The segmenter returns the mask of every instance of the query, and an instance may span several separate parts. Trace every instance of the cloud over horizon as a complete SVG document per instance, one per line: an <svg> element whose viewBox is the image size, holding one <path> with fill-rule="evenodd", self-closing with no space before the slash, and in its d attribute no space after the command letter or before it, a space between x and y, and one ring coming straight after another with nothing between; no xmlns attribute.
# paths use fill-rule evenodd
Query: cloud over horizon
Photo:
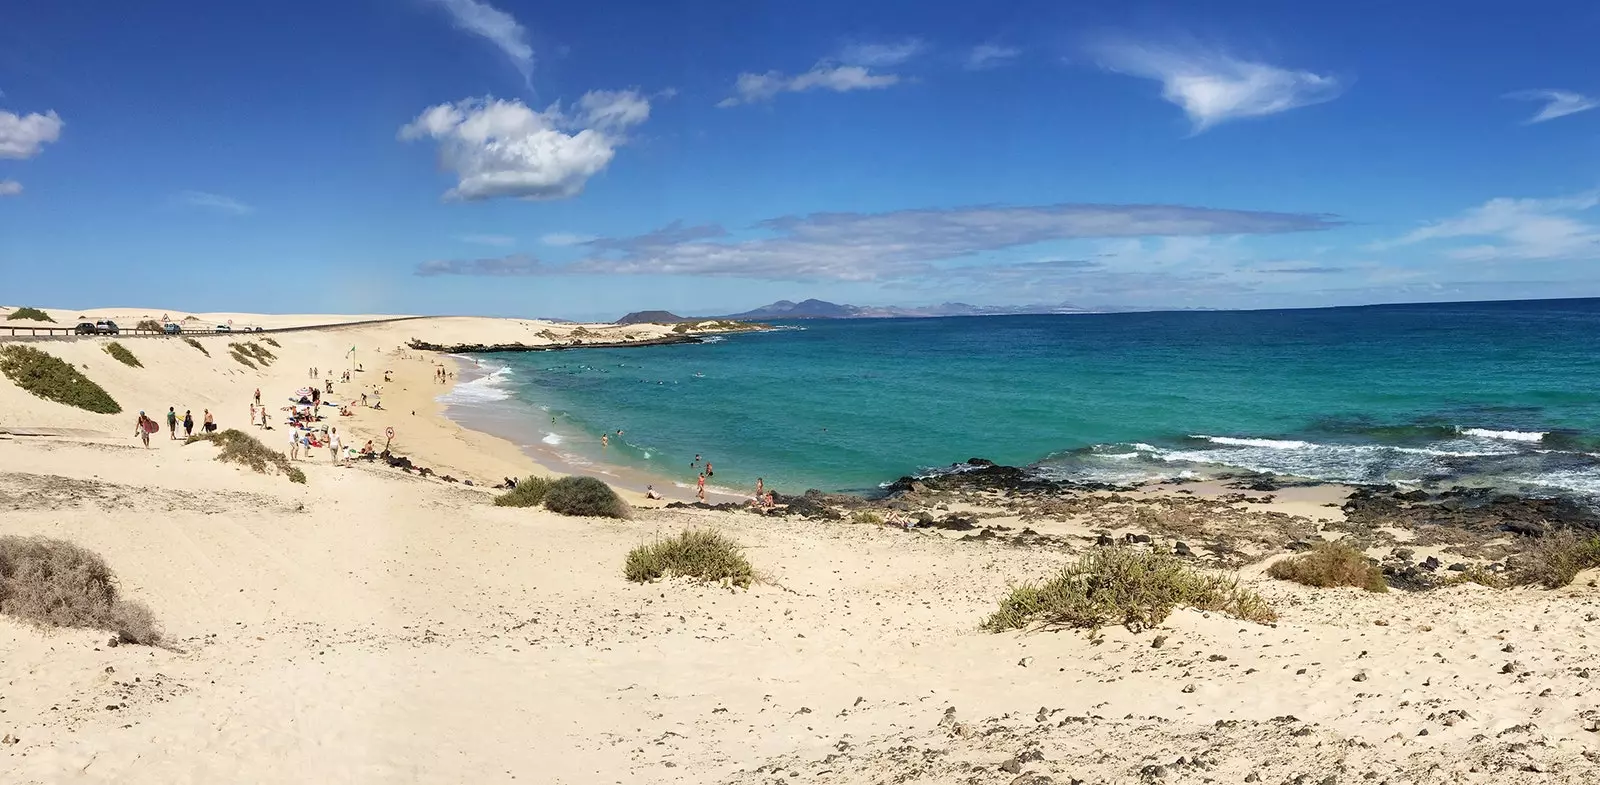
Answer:
<svg viewBox="0 0 1600 785"><path fill-rule="evenodd" d="M522 76L525 83L531 87L531 77L534 65L534 53L527 39L527 31L512 15L480 0L428 0L447 11L455 27L486 39L502 51Z"/></svg>
<svg viewBox="0 0 1600 785"><path fill-rule="evenodd" d="M990 265L970 260L985 253L1073 239L1165 237L1180 256L1194 251L1198 244L1177 240L1215 235L1270 234L1326 230L1343 225L1331 216L1153 205L1062 204L1024 207L983 206L943 209L916 209L882 213L824 213L768 219L750 227L765 237L730 241L728 230L716 225L684 226L680 221L639 236L597 239L584 244L595 253L574 263L554 267L528 263L527 257L507 257L504 268L485 260L427 262L417 268L418 275L592 274L597 275L689 275L803 282L881 282L953 275L1033 275L1083 270L1094 263L1076 260ZM940 263L969 260L955 267Z"/></svg>
<svg viewBox="0 0 1600 785"><path fill-rule="evenodd" d="M1595 98L1564 90L1541 89L1511 92L1502 97L1507 99L1545 102L1540 111L1523 124L1535 124L1600 107L1600 99Z"/></svg>
<svg viewBox="0 0 1600 785"><path fill-rule="evenodd" d="M1184 110L1197 134L1224 122L1242 118L1267 116L1336 99L1345 87L1334 77L1239 59L1224 52L1191 45L1149 44L1108 38L1088 47L1098 64L1109 71L1161 82L1163 98Z"/></svg>
<svg viewBox="0 0 1600 785"><path fill-rule="evenodd" d="M1461 261L1492 261L1497 259L1540 260L1579 258L1600 254L1600 227L1577 216L1600 205L1600 189L1572 196L1548 199L1495 198L1456 217L1435 222L1414 230L1396 239L1373 244L1371 250L1383 250L1431 241L1467 238L1485 239L1489 242L1444 250L1445 257Z"/></svg>
<svg viewBox="0 0 1600 785"><path fill-rule="evenodd" d="M581 193L588 180L606 167L614 157L617 148L628 141L624 132L648 119L651 104L636 90L590 91L577 102L575 114L565 111L558 102L542 112L530 109L520 101L482 98L432 106L399 130L400 140L432 139L438 141L440 165L456 174L459 183L445 194L445 199L471 201L508 197L536 200L566 199Z"/></svg>

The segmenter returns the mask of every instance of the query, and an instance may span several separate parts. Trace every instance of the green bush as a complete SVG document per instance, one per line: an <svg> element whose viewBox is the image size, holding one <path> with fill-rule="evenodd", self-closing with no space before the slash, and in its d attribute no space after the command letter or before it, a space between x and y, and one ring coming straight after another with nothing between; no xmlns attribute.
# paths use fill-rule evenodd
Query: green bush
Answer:
<svg viewBox="0 0 1600 785"><path fill-rule="evenodd" d="M1540 586L1547 589L1555 589L1569 585L1578 572L1600 566L1600 536L1578 534L1569 528L1543 537L1530 549L1513 559L1510 580L1512 584L1526 586Z"/></svg>
<svg viewBox="0 0 1600 785"><path fill-rule="evenodd" d="M1345 586L1362 588L1372 592L1386 592L1389 588L1379 566L1371 562L1365 554L1347 543L1333 542L1319 544L1308 552L1275 562L1266 571L1270 577L1320 588Z"/></svg>
<svg viewBox="0 0 1600 785"><path fill-rule="evenodd" d="M593 477L579 476L562 477L551 483L545 494L544 504L547 509L565 515L576 516L603 517L625 519L630 517L631 510L606 483Z"/></svg>
<svg viewBox="0 0 1600 785"><path fill-rule="evenodd" d="M875 510L869 509L858 509L851 514L851 522L861 524L883 524L885 519L881 513Z"/></svg>
<svg viewBox="0 0 1600 785"><path fill-rule="evenodd" d="M270 337L262 337L260 340L271 345L276 348L281 348L281 345L274 339Z"/></svg>
<svg viewBox="0 0 1600 785"><path fill-rule="evenodd" d="M982 625L984 629L997 632L1041 623L1049 627L1097 629L1112 622L1137 630L1162 623L1175 607L1185 606L1223 613L1245 620L1264 623L1277 619L1275 611L1257 594L1239 586L1236 579L1198 572L1180 559L1167 554L1119 547L1093 550L1045 584L1018 586Z"/></svg>
<svg viewBox="0 0 1600 785"><path fill-rule="evenodd" d="M140 361L124 346L118 342L112 341L105 347L105 351L120 362L131 367L142 367Z"/></svg>
<svg viewBox="0 0 1600 785"><path fill-rule="evenodd" d="M116 577L99 555L69 542L40 537L0 536L0 613L43 626L102 629L117 633L120 642L153 645L160 641L160 631L149 609L142 604L120 598Z"/></svg>
<svg viewBox="0 0 1600 785"><path fill-rule="evenodd" d="M21 388L41 398L98 413L116 414L122 411L121 407L103 388L91 381L69 363L31 347L9 345L0 347L0 372Z"/></svg>
<svg viewBox="0 0 1600 785"><path fill-rule="evenodd" d="M203 441L213 443L219 447L217 460L246 466L259 473L266 473L269 467L275 468L287 476L290 482L303 483L307 482L303 471L293 465L285 455L267 447L254 437L236 429L227 429L219 432L197 434L186 438L185 445Z"/></svg>
<svg viewBox="0 0 1600 785"><path fill-rule="evenodd" d="M7 315L6 320L28 320L54 322L53 318L43 311L32 307L20 307Z"/></svg>
<svg viewBox="0 0 1600 785"><path fill-rule="evenodd" d="M258 368L252 360L237 349L230 349L230 356L238 362L252 369ZM230 346L236 346L236 344L230 344Z"/></svg>
<svg viewBox="0 0 1600 785"><path fill-rule="evenodd" d="M202 352L203 355L210 357L209 353L203 345L199 341L192 337L185 337L183 340L194 348Z"/></svg>
<svg viewBox="0 0 1600 785"><path fill-rule="evenodd" d="M725 580L736 586L748 587L754 578L753 568L743 555L741 547L734 541L717 532L704 530L687 530L677 536L634 548L627 556L624 571L628 581L645 582L669 575L687 577L710 582Z"/></svg>
<svg viewBox="0 0 1600 785"><path fill-rule="evenodd" d="M234 359L251 368L255 368L257 363L264 367L269 366L276 357L268 350L253 342L229 343L230 352Z"/></svg>
<svg viewBox="0 0 1600 785"><path fill-rule="evenodd" d="M494 502L495 506L516 507L536 507L542 504L552 481L546 477L530 476L520 481L514 489L495 497Z"/></svg>

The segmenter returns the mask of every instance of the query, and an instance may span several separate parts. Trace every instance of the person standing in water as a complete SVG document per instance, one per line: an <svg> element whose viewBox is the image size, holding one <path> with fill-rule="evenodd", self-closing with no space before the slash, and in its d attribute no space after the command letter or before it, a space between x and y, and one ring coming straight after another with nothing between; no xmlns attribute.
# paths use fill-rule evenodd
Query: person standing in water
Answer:
<svg viewBox="0 0 1600 785"><path fill-rule="evenodd" d="M758 501L763 496L764 488L764 478L758 477L755 488L755 496Z"/></svg>
<svg viewBox="0 0 1600 785"><path fill-rule="evenodd" d="M602 433L601 441L603 449L608 447L609 441L608 436Z"/></svg>
<svg viewBox="0 0 1600 785"><path fill-rule="evenodd" d="M709 477L713 476L713 468L711 463L708 460L705 465L705 476Z"/></svg>

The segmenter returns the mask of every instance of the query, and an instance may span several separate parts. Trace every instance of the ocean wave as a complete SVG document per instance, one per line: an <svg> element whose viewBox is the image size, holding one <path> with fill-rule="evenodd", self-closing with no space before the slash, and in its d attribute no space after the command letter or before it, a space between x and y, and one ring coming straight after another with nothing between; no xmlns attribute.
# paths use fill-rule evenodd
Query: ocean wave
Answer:
<svg viewBox="0 0 1600 785"><path fill-rule="evenodd" d="M715 335L703 337L701 342L705 344L711 344L725 342L726 340L725 336Z"/></svg>
<svg viewBox="0 0 1600 785"><path fill-rule="evenodd" d="M547 432L541 440L542 443L554 446L562 444L564 440L560 435L553 432Z"/></svg>
<svg viewBox="0 0 1600 785"><path fill-rule="evenodd" d="M1479 438L1524 442L1541 442L1546 436L1548 432L1528 432L1509 430L1496 430L1480 428L1466 428L1459 431L1462 435Z"/></svg>
<svg viewBox="0 0 1600 785"><path fill-rule="evenodd" d="M503 387L513 374L509 367L500 367L485 376L455 385L451 391L435 398L439 402L449 404L471 404L501 401L511 398L511 392Z"/></svg>
<svg viewBox="0 0 1600 785"><path fill-rule="evenodd" d="M1249 447L1290 450L1303 449L1314 446L1311 442L1292 440L1280 440L1253 438L1223 437L1200 435L1195 435L1190 438L1200 439L1216 444L1228 446Z"/></svg>

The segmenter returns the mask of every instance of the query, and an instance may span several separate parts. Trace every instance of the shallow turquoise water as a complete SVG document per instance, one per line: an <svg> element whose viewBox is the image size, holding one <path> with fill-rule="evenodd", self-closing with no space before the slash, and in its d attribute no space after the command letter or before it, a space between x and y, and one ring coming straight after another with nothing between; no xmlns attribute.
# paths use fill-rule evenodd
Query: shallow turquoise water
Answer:
<svg viewBox="0 0 1600 785"><path fill-rule="evenodd" d="M732 336L705 345L478 356L495 374L459 387L449 399L459 407L491 407L538 427L546 443L574 458L632 465L681 482L693 482L692 459L698 452L715 464L715 485L743 488L760 476L779 489L867 490L896 478L979 456L1067 478L1122 481L1239 468L1348 481L1443 485L1466 481L1531 492L1600 493L1600 419L1599 299L1243 312L1205 312L809 322L775 333ZM601 453L600 434L611 433L612 444Z"/></svg>

